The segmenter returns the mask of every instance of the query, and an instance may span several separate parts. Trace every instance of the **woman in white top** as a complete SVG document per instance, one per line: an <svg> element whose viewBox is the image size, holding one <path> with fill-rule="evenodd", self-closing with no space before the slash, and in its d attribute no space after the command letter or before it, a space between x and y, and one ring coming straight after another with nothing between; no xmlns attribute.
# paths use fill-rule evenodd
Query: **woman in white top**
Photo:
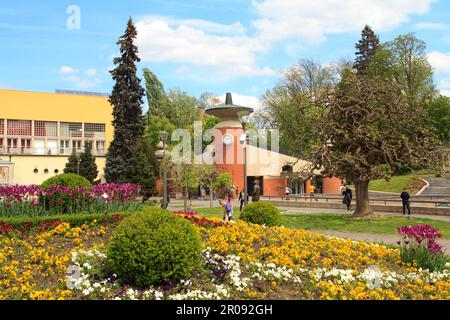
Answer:
<svg viewBox="0 0 450 320"><path fill-rule="evenodd" d="M285 194L287 198L289 195L290 195L291 191L289 187L287 185L285 188Z"/></svg>

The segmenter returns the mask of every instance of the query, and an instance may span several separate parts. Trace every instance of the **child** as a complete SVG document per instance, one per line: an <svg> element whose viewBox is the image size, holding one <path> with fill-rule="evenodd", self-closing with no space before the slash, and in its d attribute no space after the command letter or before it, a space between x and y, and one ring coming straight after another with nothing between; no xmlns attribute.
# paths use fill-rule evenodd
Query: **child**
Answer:
<svg viewBox="0 0 450 320"><path fill-rule="evenodd" d="M227 222L232 220L233 210L232 206L230 202L226 202L221 200L219 203L224 209L224 221Z"/></svg>

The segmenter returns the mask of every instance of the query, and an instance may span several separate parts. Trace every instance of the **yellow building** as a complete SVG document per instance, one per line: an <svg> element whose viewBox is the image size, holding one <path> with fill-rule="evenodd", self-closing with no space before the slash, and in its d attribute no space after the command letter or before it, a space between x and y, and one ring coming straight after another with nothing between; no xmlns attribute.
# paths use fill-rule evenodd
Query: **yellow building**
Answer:
<svg viewBox="0 0 450 320"><path fill-rule="evenodd" d="M69 156L74 149L77 153L83 152L85 141L91 141L93 146L93 154L96 158L99 174L98 179L103 179L106 156L106 151L113 137L112 114L112 108L106 95L83 92L65 91L58 91L51 93L32 92L8 90L0 90L0 184L39 184L50 177L62 173Z"/></svg>

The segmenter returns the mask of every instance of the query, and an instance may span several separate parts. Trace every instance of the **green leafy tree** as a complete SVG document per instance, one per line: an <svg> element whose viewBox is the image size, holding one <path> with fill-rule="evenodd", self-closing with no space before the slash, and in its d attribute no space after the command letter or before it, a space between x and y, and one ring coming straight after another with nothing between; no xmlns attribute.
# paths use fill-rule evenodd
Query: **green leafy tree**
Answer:
<svg viewBox="0 0 450 320"><path fill-rule="evenodd" d="M144 131L144 121L142 115L142 107L144 91L136 74L136 63L140 61L138 54L138 50L134 42L137 35L137 31L130 17L125 33L119 39L118 43L120 50L120 57L114 58L115 69L111 71L112 76L115 84L109 101L113 107L113 115L114 137L108 150L106 162L105 177L108 182L136 182L140 181L144 183L143 188L151 190L154 186L154 181L150 177L153 170L149 166L147 158L142 150L141 141Z"/></svg>
<svg viewBox="0 0 450 320"><path fill-rule="evenodd" d="M224 197L227 191L231 188L232 184L232 176L227 172L221 172L216 178L214 182L213 183L213 187L216 192L221 196Z"/></svg>
<svg viewBox="0 0 450 320"><path fill-rule="evenodd" d="M160 81L156 75L147 68L144 68L143 71L145 81L146 93L149 108L148 113L148 119L152 116L163 116L167 110L167 105L168 103L163 84Z"/></svg>
<svg viewBox="0 0 450 320"><path fill-rule="evenodd" d="M259 115L268 126L270 128L277 128L280 133L280 149L293 155L300 157L314 147L314 143L315 139L310 139L317 136L317 127L316 120L323 110L321 106L313 102L324 99L337 82L337 74L336 70L329 67L324 67L319 63L312 60L302 60L288 70L280 84L271 90L267 91L264 97L266 107ZM292 135L292 128L295 126L296 134ZM298 146L299 142L303 147L303 150L299 150Z"/></svg>
<svg viewBox="0 0 450 320"><path fill-rule="evenodd" d="M406 92L410 106L414 108L421 106L427 106L435 94L436 90L433 80L433 69L427 58L426 43L410 33L411 34L401 35L384 45L384 56L383 63L388 66L388 76L393 78L402 88Z"/></svg>
<svg viewBox="0 0 450 320"><path fill-rule="evenodd" d="M198 174L199 174L200 183L204 188L209 190L210 196L210 208L214 207L213 206L213 192L217 177L220 175L220 171L217 166L213 165L200 165L199 168Z"/></svg>
<svg viewBox="0 0 450 320"><path fill-rule="evenodd" d="M370 26L366 25L361 34L361 38L356 45L356 59L354 67L359 74L368 74L369 70L369 66L375 61L376 53L379 48L380 44L379 38L371 28Z"/></svg>
<svg viewBox="0 0 450 320"><path fill-rule="evenodd" d="M150 164L148 152L145 142L141 140L138 144L136 144L133 150L133 155L127 163L127 166L125 170L125 176L127 177L122 180L116 181L122 183L135 183L141 185L142 194L145 200L154 195L158 193L156 189L156 180L154 172L154 168Z"/></svg>
<svg viewBox="0 0 450 320"><path fill-rule="evenodd" d="M440 96L432 102L430 106L426 111L429 118L429 124L433 129L435 133L442 142L447 144L450 143L450 97Z"/></svg>
<svg viewBox="0 0 450 320"><path fill-rule="evenodd" d="M175 125L170 122L169 119L164 116L156 116L150 115L148 123L145 129L144 138L155 148L159 144L160 140L160 131L164 131L168 133L170 138L172 132L176 129ZM167 140L166 144L171 145L170 139Z"/></svg>
<svg viewBox="0 0 450 320"><path fill-rule="evenodd" d="M185 211L189 210L188 201L190 199L190 195L197 190L200 184L199 170L197 165L191 164L179 163L181 164L173 164L171 167L171 176L177 187L181 188L183 190L184 208Z"/></svg>
<svg viewBox="0 0 450 320"><path fill-rule="evenodd" d="M319 170L323 176L333 176L353 181L356 189L356 208L354 214L357 218L374 214L369 204L368 187L370 180L384 178L389 179L399 167L429 166L436 153L436 143L427 125L424 107L411 108L403 87L393 79L373 76L370 72L374 52L369 50L368 59L362 59L362 55L358 55L355 65L359 66L357 74L347 67L343 69L336 84L319 95L311 94L310 89L296 86L296 82L286 76L284 82L266 96L266 102L274 119L274 123L279 127L282 134L290 138L292 153L309 162L303 170L303 175L310 176ZM366 48L375 48L375 45L367 45ZM363 35L363 40L370 37Z"/></svg>
<svg viewBox="0 0 450 320"><path fill-rule="evenodd" d="M84 147L84 151L80 156L79 170L79 174L88 180L92 183L94 182L94 181L98 175L98 171L96 163L95 158L92 154L92 142L88 141L86 141Z"/></svg>
<svg viewBox="0 0 450 320"><path fill-rule="evenodd" d="M193 122L199 119L199 111L197 107L197 98L190 96L185 92L179 89L171 89L167 94L168 101L169 107L165 115L173 125L177 128L186 128L193 125Z"/></svg>
<svg viewBox="0 0 450 320"><path fill-rule="evenodd" d="M74 149L68 159L68 162L67 162L63 171L66 174L72 173L74 174L78 174L78 158Z"/></svg>

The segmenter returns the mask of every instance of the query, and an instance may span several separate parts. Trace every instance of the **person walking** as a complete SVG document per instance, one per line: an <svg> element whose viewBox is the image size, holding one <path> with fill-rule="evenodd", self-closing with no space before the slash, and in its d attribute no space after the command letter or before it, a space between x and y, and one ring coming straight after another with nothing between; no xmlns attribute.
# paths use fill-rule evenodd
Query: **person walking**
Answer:
<svg viewBox="0 0 450 320"><path fill-rule="evenodd" d="M404 188L403 191L400 196L402 200L403 211L403 215L406 215L406 211L408 212L408 216L412 215L411 214L410 205L410 197L409 193L408 193L406 188Z"/></svg>
<svg viewBox="0 0 450 320"><path fill-rule="evenodd" d="M352 201L352 191L347 185L344 192L343 203L344 205L345 203L347 207L347 211L351 211L352 209L351 203Z"/></svg>
<svg viewBox="0 0 450 320"><path fill-rule="evenodd" d="M345 183L342 183L339 189L339 193L343 196L345 195L346 185Z"/></svg>
<svg viewBox="0 0 450 320"><path fill-rule="evenodd" d="M230 190L230 198L231 196L234 200L236 193L236 188L233 184Z"/></svg>
<svg viewBox="0 0 450 320"><path fill-rule="evenodd" d="M310 197L310 198L311 203L313 199L315 194L315 187L311 184L308 189Z"/></svg>
<svg viewBox="0 0 450 320"><path fill-rule="evenodd" d="M220 200L219 203L224 209L224 216L223 220L226 222L231 221L232 219L232 206L230 202L228 201L226 201Z"/></svg>
<svg viewBox="0 0 450 320"><path fill-rule="evenodd" d="M285 194L286 198L288 198L291 192L291 190L287 184L285 187Z"/></svg>
<svg viewBox="0 0 450 320"><path fill-rule="evenodd" d="M238 198L240 205L240 213L242 210L243 205L244 207L245 201L245 192L243 191L242 190L239 194L239 198ZM247 193L247 203L249 200L249 196Z"/></svg>
<svg viewBox="0 0 450 320"><path fill-rule="evenodd" d="M256 202L260 200L261 190L260 186L259 185L259 181L257 180L255 180L252 196L252 202Z"/></svg>

